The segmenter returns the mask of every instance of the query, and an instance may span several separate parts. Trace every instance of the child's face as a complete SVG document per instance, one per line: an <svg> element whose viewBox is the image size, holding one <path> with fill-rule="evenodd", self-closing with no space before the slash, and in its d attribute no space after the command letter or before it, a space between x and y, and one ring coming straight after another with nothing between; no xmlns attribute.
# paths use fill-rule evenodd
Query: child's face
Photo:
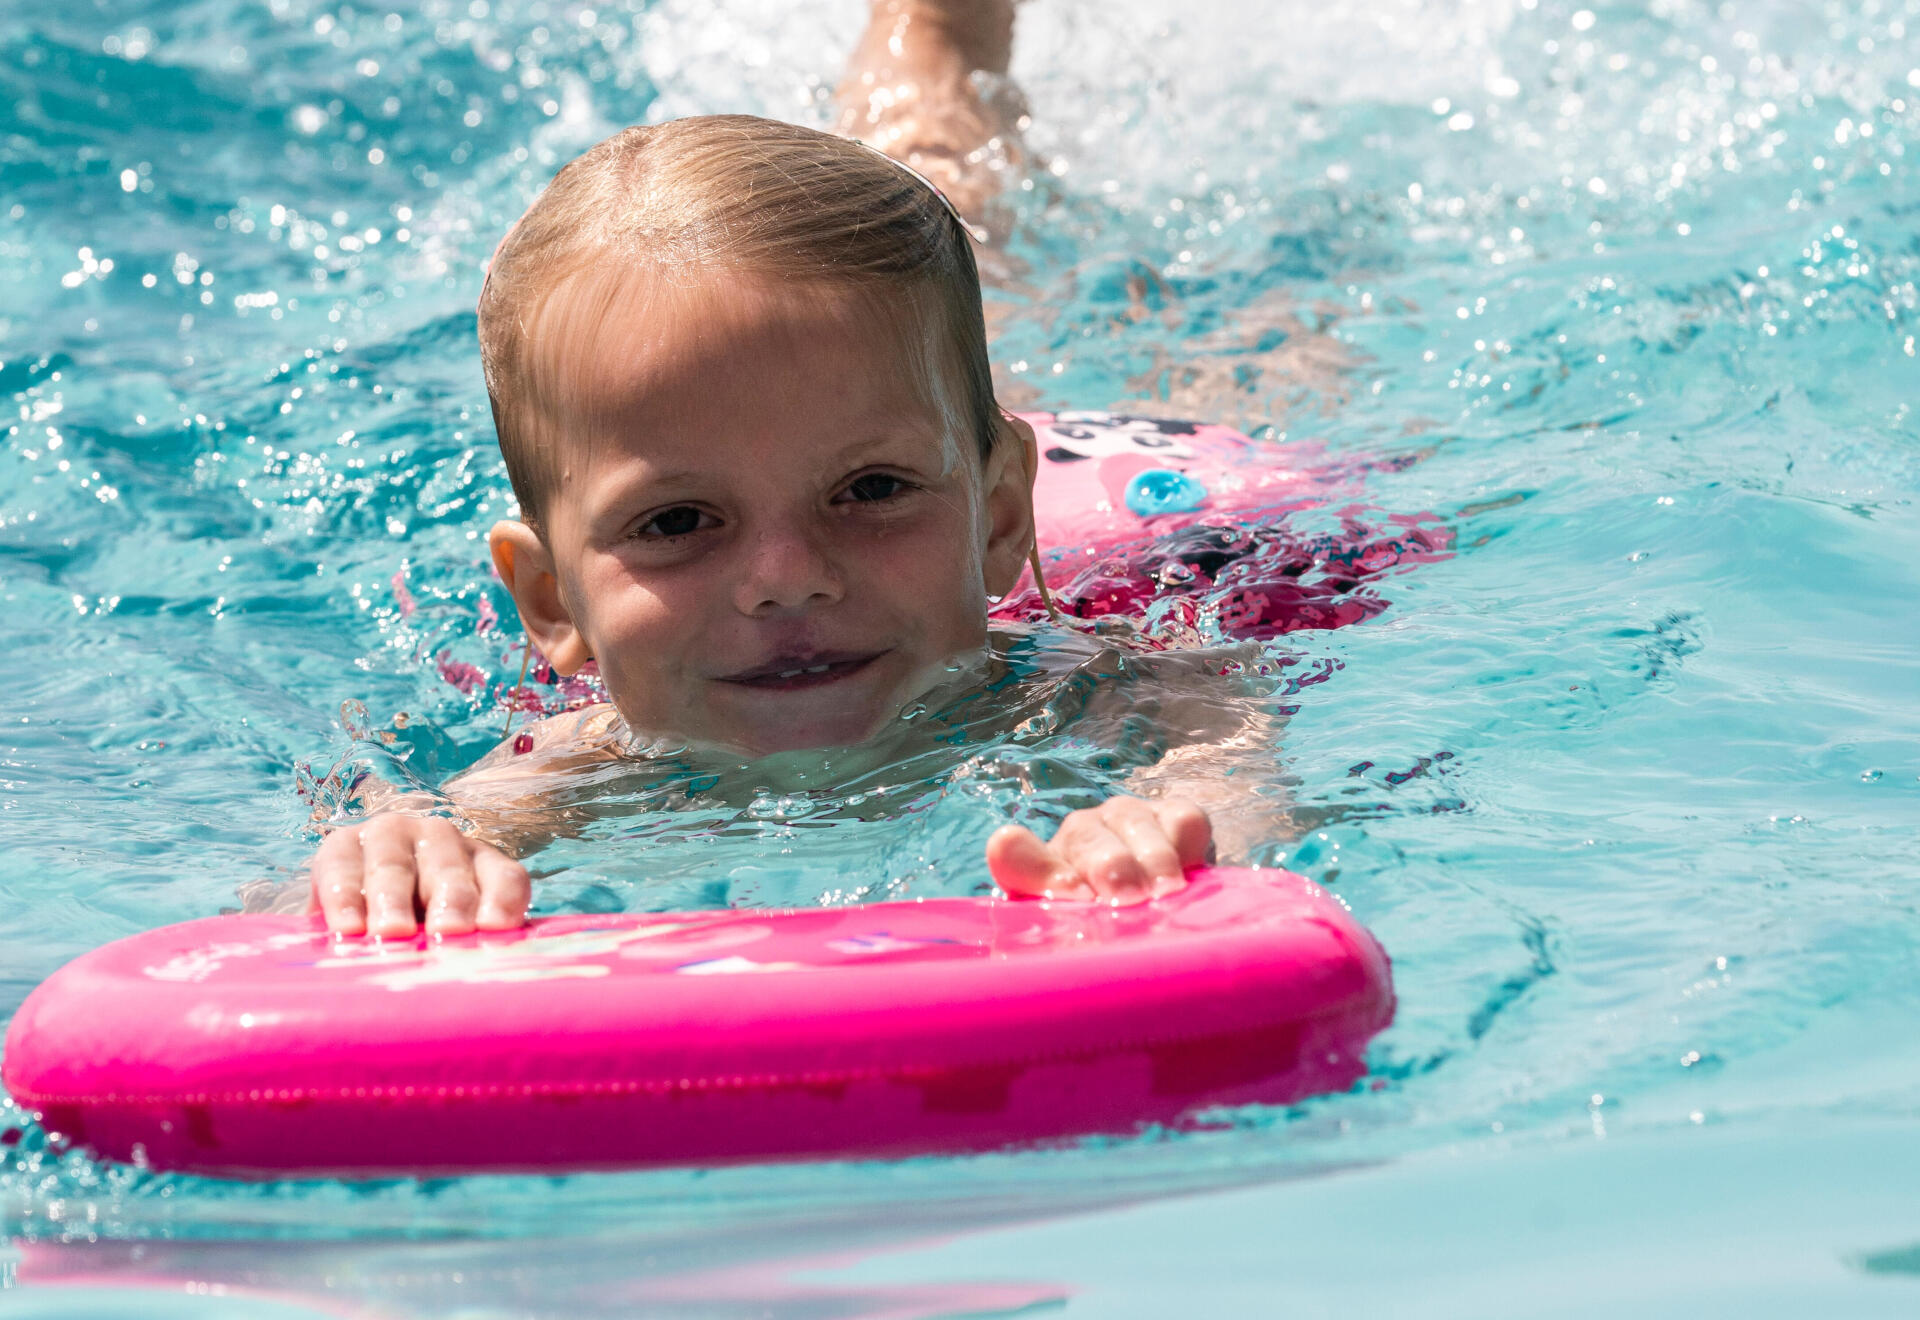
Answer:
<svg viewBox="0 0 1920 1320"><path fill-rule="evenodd" d="M920 346L870 300L834 288L715 277L692 287L654 286L581 333L568 332L566 315L541 318L560 334L564 415L550 419L563 471L542 512L542 536L517 521L493 529L492 552L533 640L563 674L595 660L614 704L636 730L729 745L756 753L854 743L869 738L985 639L988 598L1013 588L1032 537L1032 432L1007 426L984 463L971 435L956 435L915 386L910 367Z"/></svg>

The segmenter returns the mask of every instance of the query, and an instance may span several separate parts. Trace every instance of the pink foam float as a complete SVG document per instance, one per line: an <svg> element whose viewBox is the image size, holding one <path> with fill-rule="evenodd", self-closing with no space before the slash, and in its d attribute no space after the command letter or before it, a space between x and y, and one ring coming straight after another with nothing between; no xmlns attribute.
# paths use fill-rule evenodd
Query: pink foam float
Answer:
<svg viewBox="0 0 1920 1320"><path fill-rule="evenodd" d="M1388 958L1340 903L1309 880L1281 870L1208 869L1180 893L1139 907L958 897L835 908L547 917L516 931L431 942L332 938L313 917L225 916L178 924L113 942L72 961L30 994L7 1032L4 1084L51 1132L104 1158L162 1169L238 1177L435 1175L487 1171L561 1171L972 1151L1192 1120L1221 1105L1288 1102L1352 1086L1364 1073L1364 1046L1393 1016Z"/></svg>
<svg viewBox="0 0 1920 1320"><path fill-rule="evenodd" d="M1298 515L1335 504L1359 474L1394 462L1332 461L1312 445L1277 446L1220 425L1099 413L1022 414L1034 428L1042 457L1035 484L1036 529L1050 588L1063 611L1088 620L1115 615L1148 622L1147 640L1162 634L1180 643L1201 635L1263 639L1299 630L1339 628L1374 616L1386 603L1363 585L1397 569L1444 557L1451 552L1452 530L1434 514L1384 515L1350 505L1339 513L1337 528L1303 534L1291 525ZM998 617L1038 619L1045 610L1030 584L997 607Z"/></svg>

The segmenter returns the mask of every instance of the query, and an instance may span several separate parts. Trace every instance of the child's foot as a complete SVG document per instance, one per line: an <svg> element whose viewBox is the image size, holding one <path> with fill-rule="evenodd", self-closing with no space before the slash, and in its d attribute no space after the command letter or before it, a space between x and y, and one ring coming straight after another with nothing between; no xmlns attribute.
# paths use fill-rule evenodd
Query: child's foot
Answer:
<svg viewBox="0 0 1920 1320"><path fill-rule="evenodd" d="M1013 0L874 0L869 27L856 48L836 95L841 110L836 130L880 148L926 175L971 220L979 220L1009 162L1018 158L1017 134L1024 114L1018 93L1004 80L1012 45Z"/></svg>

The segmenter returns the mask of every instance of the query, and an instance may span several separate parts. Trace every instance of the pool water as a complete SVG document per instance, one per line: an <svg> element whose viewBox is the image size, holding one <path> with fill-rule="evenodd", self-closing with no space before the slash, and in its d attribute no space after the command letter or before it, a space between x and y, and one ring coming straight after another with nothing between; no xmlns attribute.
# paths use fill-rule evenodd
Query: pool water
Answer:
<svg viewBox="0 0 1920 1320"><path fill-rule="evenodd" d="M1454 550L1354 586L1369 618L1262 642L1271 676L1214 695L1285 720L1261 783L1278 805L1265 854L1334 888L1393 953L1401 1009L1355 1093L1227 1116L1216 1129L964 1159L529 1179L244 1186L95 1165L12 1113L0 1173L8 1247L0 1310L35 1315L1077 1315L1599 1312L1913 1314L1920 1298L1920 517L1920 183L1920 2L1267 5L1041 2L1024 7L1013 75L1032 103L1034 167L1012 180L1005 283L989 308L1008 403L1213 417L1354 466L1357 516L1437 515ZM105 0L0 13L0 365L0 602L15 663L0 700L1 971L8 1008L64 961L111 938L233 906L251 881L294 881L341 761L436 783L491 746L520 654L482 540L509 505L472 344L481 261L555 166L625 122L742 108L815 123L863 14L857 4L337 3ZM1124 723L998 732L866 783L850 772L776 792L745 778L706 813L617 815L536 860L542 909L853 900L977 887L972 849L1009 811L1056 815L1124 770ZM997 768L1024 756L1071 769L1033 799ZM1072 674L1027 693L1037 715L1072 697ZM1283 529L1308 541L1340 524L1330 505Z"/></svg>

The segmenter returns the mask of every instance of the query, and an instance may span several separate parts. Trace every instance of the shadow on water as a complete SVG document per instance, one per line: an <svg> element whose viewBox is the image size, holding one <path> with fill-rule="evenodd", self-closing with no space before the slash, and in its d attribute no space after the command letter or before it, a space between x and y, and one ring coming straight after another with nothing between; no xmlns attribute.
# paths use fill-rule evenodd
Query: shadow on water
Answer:
<svg viewBox="0 0 1920 1320"><path fill-rule="evenodd" d="M1857 1258L1856 1263L1861 1270L1871 1274L1920 1276L1920 1242L1909 1246L1870 1253Z"/></svg>
<svg viewBox="0 0 1920 1320"><path fill-rule="evenodd" d="M322 1241L262 1241L258 1236L13 1241L7 1272L14 1304L27 1303L25 1314L149 1317L176 1315L166 1304L184 1295L204 1305L180 1315L463 1317L629 1317L901 1320L953 1316L1007 1317L1051 1313L1069 1303L1076 1287L1020 1269L963 1283L819 1282L809 1275L848 1271L880 1257L933 1250L961 1236L1137 1207L1192 1193L1214 1193L1341 1172L1357 1166L1331 1164L1292 1171L1214 1169L1212 1178L1146 1186L1135 1169L1109 1166L1113 1180L1013 1185L948 1196L931 1189L910 1199L789 1201L754 1212L712 1211L706 1195L690 1196L678 1206L635 1204L629 1225L603 1213L599 1231L580 1226L578 1197L548 1208L568 1218L512 1237L450 1228L447 1235L422 1242L416 1235ZM922 1162L921 1174L949 1170L964 1181L978 1174L963 1162Z"/></svg>

